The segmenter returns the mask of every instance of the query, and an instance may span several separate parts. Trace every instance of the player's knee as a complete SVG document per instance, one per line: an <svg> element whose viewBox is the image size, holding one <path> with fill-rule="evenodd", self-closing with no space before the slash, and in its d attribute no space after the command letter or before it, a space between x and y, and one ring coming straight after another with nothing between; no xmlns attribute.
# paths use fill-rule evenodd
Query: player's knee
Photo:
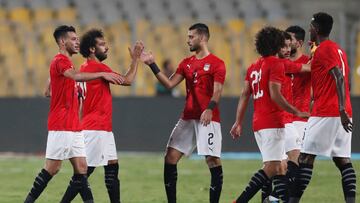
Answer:
<svg viewBox="0 0 360 203"><path fill-rule="evenodd" d="M46 165L45 168L46 171L52 176L56 175L60 170L61 166L52 166Z"/></svg>
<svg viewBox="0 0 360 203"><path fill-rule="evenodd" d="M302 153L299 156L298 162L300 163L298 164L306 164L313 165L314 161L316 156L314 155Z"/></svg>
<svg viewBox="0 0 360 203"><path fill-rule="evenodd" d="M342 168L340 167L343 166L349 163L351 163L351 162L350 158L337 157L333 157L333 160L335 164L338 168Z"/></svg>
<svg viewBox="0 0 360 203"><path fill-rule="evenodd" d="M221 165L221 163L220 158L211 156L206 156L206 162L210 169L211 168L216 167Z"/></svg>
<svg viewBox="0 0 360 203"><path fill-rule="evenodd" d="M270 178L276 175L280 175L282 172L282 165L280 161L270 161L265 163L263 169L268 177Z"/></svg>
<svg viewBox="0 0 360 203"><path fill-rule="evenodd" d="M166 154L164 160L165 158L165 163L172 164L177 164L177 163L180 159L182 155L182 153L174 149L170 148L168 148L166 152Z"/></svg>

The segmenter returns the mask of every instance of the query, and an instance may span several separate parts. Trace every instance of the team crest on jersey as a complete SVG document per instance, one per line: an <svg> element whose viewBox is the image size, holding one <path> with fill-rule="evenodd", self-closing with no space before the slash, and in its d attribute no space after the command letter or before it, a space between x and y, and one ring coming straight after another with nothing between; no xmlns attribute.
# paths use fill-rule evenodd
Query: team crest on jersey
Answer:
<svg viewBox="0 0 360 203"><path fill-rule="evenodd" d="M205 71L209 71L210 67L210 64L205 64L203 68L204 70Z"/></svg>

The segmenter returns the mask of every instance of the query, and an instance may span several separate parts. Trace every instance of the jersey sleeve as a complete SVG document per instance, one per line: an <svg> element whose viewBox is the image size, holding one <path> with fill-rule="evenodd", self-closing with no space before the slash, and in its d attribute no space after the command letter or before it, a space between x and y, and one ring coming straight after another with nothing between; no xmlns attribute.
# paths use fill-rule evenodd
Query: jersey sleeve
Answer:
<svg viewBox="0 0 360 203"><path fill-rule="evenodd" d="M289 60L285 60L284 63L285 69L285 73L292 74L301 72L302 66L302 64L301 63L297 63Z"/></svg>
<svg viewBox="0 0 360 203"><path fill-rule="evenodd" d="M335 48L337 47L326 47L326 49L322 50L319 54L319 60L321 60L323 65L323 68L327 71L329 71L336 66L338 66L338 68L341 68L341 64L339 62L339 57L340 57L337 49Z"/></svg>
<svg viewBox="0 0 360 203"><path fill-rule="evenodd" d="M285 78L285 68L283 63L281 62L276 62L278 63L274 63L272 67L270 69L269 81L273 82L282 83L284 83L283 82Z"/></svg>
<svg viewBox="0 0 360 203"><path fill-rule="evenodd" d="M176 72L176 73L181 75L184 76L185 76L184 71L184 61L181 61L183 62L179 62L181 63L179 64L177 69Z"/></svg>
<svg viewBox="0 0 360 203"><path fill-rule="evenodd" d="M69 60L61 59L60 60L59 59L56 67L57 71L60 75L63 75L66 70L73 68L73 67L72 63Z"/></svg>
<svg viewBox="0 0 360 203"><path fill-rule="evenodd" d="M216 82L220 82L218 83L224 84L226 74L226 70L224 62L222 62L218 64L215 69L214 74L214 81Z"/></svg>

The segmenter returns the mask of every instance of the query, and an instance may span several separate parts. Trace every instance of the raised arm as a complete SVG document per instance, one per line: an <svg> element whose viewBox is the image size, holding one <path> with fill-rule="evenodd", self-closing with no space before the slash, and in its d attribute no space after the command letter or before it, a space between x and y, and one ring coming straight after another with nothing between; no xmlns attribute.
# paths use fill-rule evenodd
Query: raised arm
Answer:
<svg viewBox="0 0 360 203"><path fill-rule="evenodd" d="M269 87L270 95L271 99L281 108L288 112L293 114L299 117L306 118L310 116L308 112L301 112L295 107L288 103L281 93L281 83L269 81Z"/></svg>
<svg viewBox="0 0 360 203"><path fill-rule="evenodd" d="M250 86L248 81L245 81L244 84L244 88L241 93L238 104L236 114L236 119L230 131L230 133L233 139L238 139L236 138L240 137L242 130L242 123L245 116L245 113L248 105L249 99L251 95Z"/></svg>
<svg viewBox="0 0 360 203"><path fill-rule="evenodd" d="M141 61L142 61L147 65L148 65L158 80L162 85L168 89L171 89L177 86L184 78L181 74L179 74L175 73L168 78L167 77L164 73L162 73L155 62L155 59L152 53L150 52L143 52L141 55Z"/></svg>
<svg viewBox="0 0 360 203"><path fill-rule="evenodd" d="M342 125L346 132L352 131L353 125L348 116L345 110L345 92L344 77L339 67L336 66L330 70L330 74L333 76L334 80L335 80L337 93L338 101L339 107L338 105L341 121Z"/></svg>
<svg viewBox="0 0 360 203"><path fill-rule="evenodd" d="M134 80L137 72L138 64L141 54L144 48L144 46L142 42L136 42L134 47L133 49L129 48L128 47L130 57L132 58L130 66L128 70L124 76L124 82L120 84L122 85L125 86L130 86Z"/></svg>

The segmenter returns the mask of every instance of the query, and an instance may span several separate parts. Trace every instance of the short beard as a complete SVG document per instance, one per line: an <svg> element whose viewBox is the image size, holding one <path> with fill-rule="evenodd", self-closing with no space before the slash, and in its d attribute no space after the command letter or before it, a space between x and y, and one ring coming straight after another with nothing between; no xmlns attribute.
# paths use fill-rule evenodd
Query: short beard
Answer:
<svg viewBox="0 0 360 203"><path fill-rule="evenodd" d="M201 48L200 47L199 45L195 45L191 47L190 46L190 51L193 52L197 51Z"/></svg>
<svg viewBox="0 0 360 203"><path fill-rule="evenodd" d="M290 56L294 56L297 52L297 49L291 49L290 54Z"/></svg>
<svg viewBox="0 0 360 203"><path fill-rule="evenodd" d="M107 57L108 56L104 53L95 53L95 57L100 61L104 61Z"/></svg>

